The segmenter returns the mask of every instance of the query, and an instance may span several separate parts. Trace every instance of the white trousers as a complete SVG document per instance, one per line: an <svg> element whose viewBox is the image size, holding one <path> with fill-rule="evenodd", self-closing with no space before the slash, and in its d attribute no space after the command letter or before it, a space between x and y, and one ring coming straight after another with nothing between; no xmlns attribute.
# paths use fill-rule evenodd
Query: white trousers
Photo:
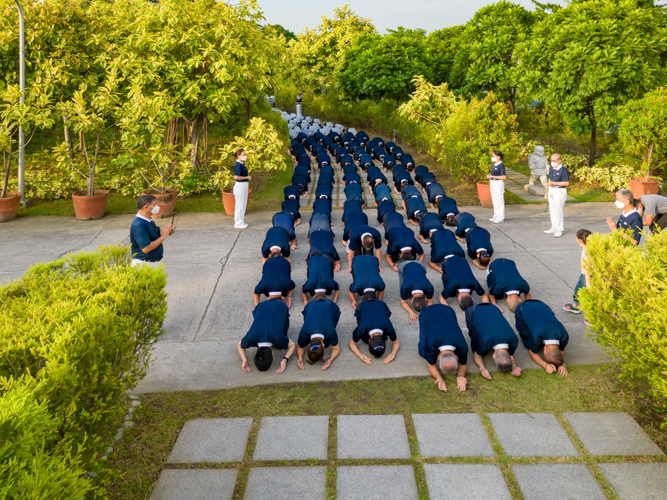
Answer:
<svg viewBox="0 0 667 500"><path fill-rule="evenodd" d="M248 182L236 182L233 188L233 192L235 199L235 212L234 216L235 220L235 228L244 224L244 218L246 210L247 202L248 198L249 184Z"/></svg>
<svg viewBox="0 0 667 500"><path fill-rule="evenodd" d="M490 182L490 194L491 194L494 212L494 219L501 221L503 221L505 216L504 191L504 181L500 180L495 180L491 179Z"/></svg>
<svg viewBox="0 0 667 500"><path fill-rule="evenodd" d="M131 263L131 267L136 267L145 265L153 268L157 268L160 264L160 262L151 262L145 261L138 259L132 259Z"/></svg>
<svg viewBox="0 0 667 500"><path fill-rule="evenodd" d="M567 196L567 188L559 188L549 187L548 200L551 223L551 229L557 232L564 232L564 207Z"/></svg>
<svg viewBox="0 0 667 500"><path fill-rule="evenodd" d="M302 104L298 103L296 105L296 112L297 116L302 116Z"/></svg>

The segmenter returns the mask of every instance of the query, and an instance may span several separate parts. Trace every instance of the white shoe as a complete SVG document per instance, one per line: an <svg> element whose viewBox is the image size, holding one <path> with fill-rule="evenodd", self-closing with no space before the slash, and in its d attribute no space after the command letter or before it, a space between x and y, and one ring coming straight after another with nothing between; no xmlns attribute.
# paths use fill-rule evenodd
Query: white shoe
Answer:
<svg viewBox="0 0 667 500"><path fill-rule="evenodd" d="M504 221L500 219L491 219L491 222L497 224L501 223Z"/></svg>
<svg viewBox="0 0 667 500"><path fill-rule="evenodd" d="M560 238L562 236L563 232L561 231L557 232L553 235L557 238Z"/></svg>
<svg viewBox="0 0 667 500"><path fill-rule="evenodd" d="M248 227L248 224L245 224L245 223L241 225L235 225L234 228L240 229L244 229Z"/></svg>
<svg viewBox="0 0 667 500"><path fill-rule="evenodd" d="M550 230L545 230L544 233L547 234L552 234L556 233L556 230L554 229L548 229Z"/></svg>
<svg viewBox="0 0 667 500"><path fill-rule="evenodd" d="M494 222L496 222L496 218L494 217L492 218L490 218L489 221Z"/></svg>

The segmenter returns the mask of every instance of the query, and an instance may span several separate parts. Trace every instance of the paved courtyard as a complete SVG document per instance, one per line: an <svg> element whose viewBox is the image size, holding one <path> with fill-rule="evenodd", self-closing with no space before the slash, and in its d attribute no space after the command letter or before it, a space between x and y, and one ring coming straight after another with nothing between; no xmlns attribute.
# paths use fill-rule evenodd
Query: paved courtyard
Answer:
<svg viewBox="0 0 667 500"><path fill-rule="evenodd" d="M401 349L396 360L388 365L376 362L369 366L361 363L346 346L356 324L349 299L343 291L338 302L342 313L338 329L342 353L327 372L308 364L302 372L292 360L283 374L253 372L243 374L235 346L252 324L252 291L260 278L262 266L260 248L266 231L271 225L272 212L255 212L247 215L248 229L241 231L233 228L232 218L219 214L181 214L176 216L177 233L165 242L165 267L168 273L168 312L165 324L166 332L154 347L154 364L149 374L137 387L138 392L224 389L239 386L303 381L363 379L428 375L425 362L417 353L418 325L410 322L400 306L397 273L388 269L383 275L386 285L385 300L393 312L392 320L401 340ZM607 232L606 216L616 216L617 211L612 203L566 204L566 233L559 239L542 233L549 225L544 205L508 205L506 222L496 225L488 223L492 210L480 207L460 207L476 215L479 224L489 229L495 250L494 258L505 257L515 260L519 270L531 285L533 296L547 303L566 327L571 337L566 353L567 365L597 363L608 359L588 337L581 316L564 312L561 305L572 301L572 289L578 278L580 250L575 241L576 230L584 227L594 231ZM129 243L129 229L133 215L122 215L81 223L72 217L36 217L22 218L0 226L0 282L16 279L33 263L52 260L70 252L95 249L102 244ZM304 223L296 228L300 246L292 253L293 279L299 288L306 280L308 212L304 209ZM292 305L289 335L295 340L302 325L302 299L297 296ZM335 209L333 216L338 251L343 257L341 211ZM536 367L521 344L516 355L517 363L524 368ZM441 275L430 268L427 275L434 285L436 296L442 291ZM344 291L352 281L344 267L335 277ZM478 279L486 289L485 272L472 268ZM367 209L371 225L378 228L373 207ZM463 312L451 301L463 328L465 324ZM507 320L514 325L513 315L501 300ZM471 360L469 367L473 372L477 369ZM431 249L425 244L427 259ZM486 367L495 368L489 360Z"/></svg>
<svg viewBox="0 0 667 500"><path fill-rule="evenodd" d="M525 500L604 500L611 489L620 500L663 499L667 490L667 465L664 454L627 413L566 413L559 418L552 414L465 414L355 415L284 417L265 417L254 423L252 418L189 420L183 427L149 500L229 500L233 496L250 500L329 499L334 491L337 499L415 500L428 495L431 499L510 500L512 484L517 485ZM641 455L643 463L634 462Z"/></svg>

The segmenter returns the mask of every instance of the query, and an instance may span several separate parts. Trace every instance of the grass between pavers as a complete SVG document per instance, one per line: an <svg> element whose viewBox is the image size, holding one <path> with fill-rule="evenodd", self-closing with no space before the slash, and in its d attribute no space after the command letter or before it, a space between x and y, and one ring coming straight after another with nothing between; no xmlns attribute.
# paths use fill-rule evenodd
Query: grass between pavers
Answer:
<svg viewBox="0 0 667 500"><path fill-rule="evenodd" d="M337 467L343 465L410 465L414 467L420 498L428 498L423 463L499 464L514 499L523 498L511 470L511 465L538 463L585 463L610 499L616 497L597 466L599 462L629 461L634 462L665 461L665 457L593 457L588 454L561 413L583 411L623 411L631 414L663 451L667 451L667 433L659 428L662 420L639 389L619 380L620 368L614 364L570 366L570 376L564 380L538 369L527 369L518 380L507 374L494 373L494 380L488 381L476 373L469 375L468 392L459 393L452 378L448 380L449 393L443 394L435 388L432 379L425 377L275 385L202 392L155 393L141 396L142 404L135 413L135 426L125 431L125 437L114 445L115 451L109 458L109 465L125 475L109 489L112 499L136 500L148 498L163 468L233 468L239 470L234 499L242 499L251 466L267 466L323 465L327 467L327 498L335 498ZM187 464L166 464L179 432L187 420L198 418L227 418L254 417L243 463ZM257 462L252 461L262 416L329 415L329 443L328 460ZM574 443L581 457L506 457L486 414L500 412L554 412ZM404 460L337 460L337 415L356 415L371 414L404 415L412 457ZM411 413L478 413L496 453L497 457L424 458L420 456Z"/></svg>

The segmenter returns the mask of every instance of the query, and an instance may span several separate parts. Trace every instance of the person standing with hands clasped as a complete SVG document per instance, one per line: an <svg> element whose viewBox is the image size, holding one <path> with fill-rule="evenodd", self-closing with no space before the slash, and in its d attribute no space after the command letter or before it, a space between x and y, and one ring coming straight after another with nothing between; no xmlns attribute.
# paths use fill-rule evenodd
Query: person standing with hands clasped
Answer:
<svg viewBox="0 0 667 500"><path fill-rule="evenodd" d="M562 236L564 229L564 207L567 196L567 186L569 186L569 172L563 167L560 155L554 152L551 157L551 167L548 174L549 180L547 184L548 188L548 202L551 221L551 228L543 232L547 234L552 234L558 238Z"/></svg>
<svg viewBox="0 0 667 500"><path fill-rule="evenodd" d="M505 215L504 190L504 181L506 178L505 168L502 162L504 155L499 151L493 151L491 158L493 165L487 177L490 181L490 191L492 199L494 214L490 221L494 223L503 223Z"/></svg>
<svg viewBox="0 0 667 500"><path fill-rule="evenodd" d="M244 218L248 200L249 182L252 178L248 174L248 170L245 164L247 158L247 154L242 148L235 152L236 162L234 166L234 175L235 183L233 188L233 192L235 199L235 214L234 212L235 223L234 227L240 229L244 229L249 226L244 222Z"/></svg>
<svg viewBox="0 0 667 500"><path fill-rule="evenodd" d="M156 197L149 195L143 195L138 199L137 204L138 212L131 226L130 234L132 261L131 266L148 265L154 268L158 266L163 257L163 241L175 232L176 227L169 223L161 229L157 226L152 217L158 214L160 209Z"/></svg>
<svg viewBox="0 0 667 500"><path fill-rule="evenodd" d="M616 192L616 199L615 204L618 209L624 210L616 224L611 218L607 218L607 222L610 229L615 232L619 229L628 229L632 231L632 237L624 233L623 237L637 246L641 239L641 233L643 229L643 220L641 216L637 211L634 205L634 198L631 190L627 189L622 189Z"/></svg>

